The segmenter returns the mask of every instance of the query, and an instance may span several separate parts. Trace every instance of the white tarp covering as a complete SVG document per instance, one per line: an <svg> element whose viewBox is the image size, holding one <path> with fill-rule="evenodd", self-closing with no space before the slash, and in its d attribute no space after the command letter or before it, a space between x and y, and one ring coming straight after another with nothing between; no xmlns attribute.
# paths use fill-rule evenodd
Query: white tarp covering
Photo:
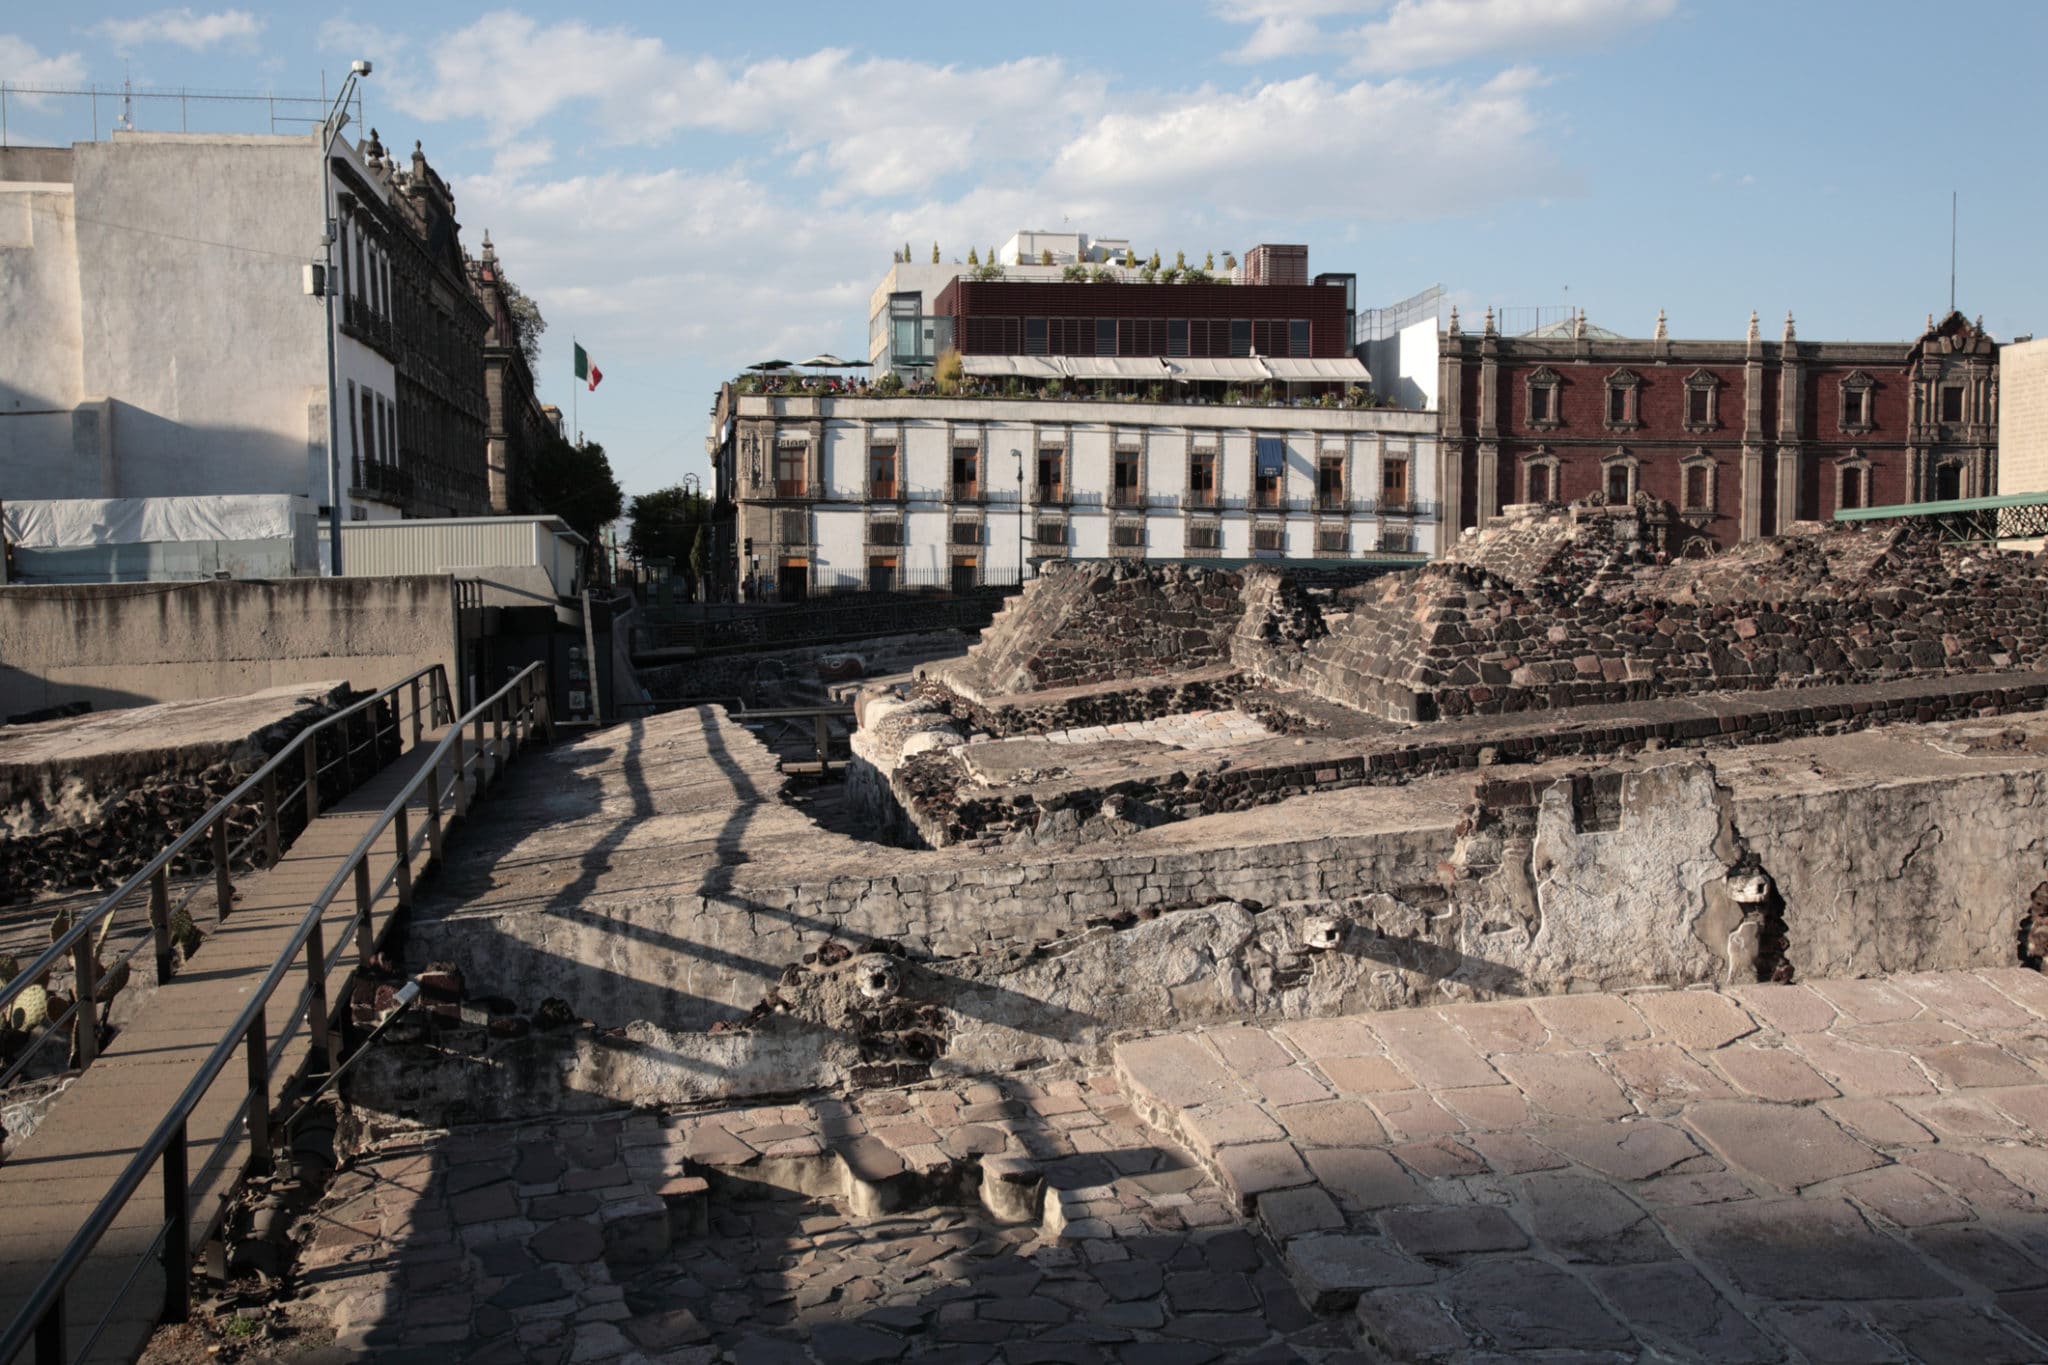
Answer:
<svg viewBox="0 0 2048 1365"><path fill-rule="evenodd" d="M1038 356L1034 355L975 355L962 357L964 373L974 376L1089 380L1120 379L1142 381L1173 380L1255 384L1325 382L1369 383L1372 377L1366 366L1353 357L1311 358L1240 357L1227 358Z"/></svg>
<svg viewBox="0 0 2048 1365"><path fill-rule="evenodd" d="M311 514L309 499L285 493L178 497L7 501L4 505L4 532L9 543L22 548L61 548L165 542L291 540L295 534L294 516Z"/></svg>

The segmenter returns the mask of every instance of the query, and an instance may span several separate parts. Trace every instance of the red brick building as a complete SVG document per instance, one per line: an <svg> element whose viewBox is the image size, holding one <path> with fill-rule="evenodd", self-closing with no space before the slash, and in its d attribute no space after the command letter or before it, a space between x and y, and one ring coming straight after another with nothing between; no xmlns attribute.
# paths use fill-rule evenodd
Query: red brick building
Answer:
<svg viewBox="0 0 2048 1365"><path fill-rule="evenodd" d="M1553 335L1501 336L1489 310L1480 332L1463 331L1454 309L1439 352L1445 520L1458 529L1482 525L1508 503L1572 501L1596 494L1613 503L1644 493L1671 505L1669 540L1675 550L1702 539L1718 546L1773 533L1794 521L1828 519L1839 508L1986 496L1996 489L1997 347L1981 328L1954 311L1912 343L1800 342L1788 315L1781 341L1762 341L1754 314L1746 341L1670 340L1661 321L1652 340L1629 339L1590 329L1582 317Z"/></svg>
<svg viewBox="0 0 2048 1365"><path fill-rule="evenodd" d="M1353 356L1352 276L1330 274L1316 283L1264 284L1178 283L1171 284L953 280L938 293L936 313L950 319L954 343L963 355L1028 355L1342 358Z"/></svg>

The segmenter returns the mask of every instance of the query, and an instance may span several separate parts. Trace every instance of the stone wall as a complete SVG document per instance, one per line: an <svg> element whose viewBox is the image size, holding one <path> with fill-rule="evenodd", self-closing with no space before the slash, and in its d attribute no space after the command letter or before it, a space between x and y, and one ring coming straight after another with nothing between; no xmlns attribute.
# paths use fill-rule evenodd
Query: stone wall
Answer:
<svg viewBox="0 0 2048 1365"><path fill-rule="evenodd" d="M1346 591L1323 619L1327 633L1298 652L1276 654L1253 665L1270 679L1399 722L1543 710L1710 692L1806 686L2037 667L2048 659L2048 557L1965 552L1899 529L1813 531L1745 544L1713 559L1656 564L1612 514L1573 523L1550 511L1485 532L1467 562L1445 562Z"/></svg>
<svg viewBox="0 0 2048 1365"><path fill-rule="evenodd" d="M0 718L84 699L100 710L195 698L221 697L342 677L361 691L375 690L430 664L444 664L452 685L460 686L452 577L423 575L407 577L5 587L0 590Z"/></svg>
<svg viewBox="0 0 2048 1365"><path fill-rule="evenodd" d="M950 687L973 699L1090 685L1228 663L1231 643L1243 612L1240 575L1218 570L1126 562L1062 560L1047 565L1024 593L1009 599L963 664L939 671Z"/></svg>
<svg viewBox="0 0 2048 1365"><path fill-rule="evenodd" d="M797 846L762 840L679 882L656 874L652 849L685 847L696 837L642 773L603 774L610 761L568 745L512 772L497 807L517 808L538 783L558 823L564 773L643 793L650 851L616 859L616 874L581 873L569 898L536 897L522 881L543 847L500 842L453 852L446 879L424 894L405 954L409 964L453 962L471 993L530 1016L549 997L599 1029L551 1088L626 1098L617 1085L694 1100L848 1082L860 1075L985 1070L1093 1059L1117 1035L1211 1020L1314 1016L1455 1000L1657 985L2011 965L2048 863L2037 832L2048 798L2048 719L2008 716L1705 754L1652 755L1600 769L1521 769L1500 780L1444 775L1400 789L1324 793L1280 808L1138 832L1087 848L964 855L850 848L844 836L789 827ZM735 809L706 802L722 831L765 819L758 788ZM664 730L645 752L667 754L682 742ZM858 980L868 971L888 982L871 996ZM615 805L597 790L592 819ZM487 904L460 906L465 887Z"/></svg>

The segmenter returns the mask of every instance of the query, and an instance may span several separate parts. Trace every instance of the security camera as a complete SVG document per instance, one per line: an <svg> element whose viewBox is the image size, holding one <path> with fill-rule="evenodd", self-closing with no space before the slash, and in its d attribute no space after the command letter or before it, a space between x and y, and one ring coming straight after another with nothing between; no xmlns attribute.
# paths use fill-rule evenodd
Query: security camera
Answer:
<svg viewBox="0 0 2048 1365"><path fill-rule="evenodd" d="M351 70L358 76L366 77L371 75L373 69L372 62L366 59L360 59L352 62Z"/></svg>

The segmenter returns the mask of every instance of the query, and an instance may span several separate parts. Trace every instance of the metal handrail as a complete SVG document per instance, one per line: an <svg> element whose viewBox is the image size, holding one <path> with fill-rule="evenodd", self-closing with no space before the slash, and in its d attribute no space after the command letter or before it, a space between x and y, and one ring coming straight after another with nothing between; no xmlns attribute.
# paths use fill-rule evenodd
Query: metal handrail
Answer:
<svg viewBox="0 0 2048 1365"><path fill-rule="evenodd" d="M374 955L371 910L381 890L396 882L401 907L411 903L411 856L420 840L408 832L407 808L424 783L429 797L425 838L437 856L444 836L438 778L443 759L453 750L453 817L466 813L465 775L472 761L478 765L476 785L479 796L522 742L537 731L553 733L544 664L532 664L457 720L419 769L373 822L314 901L243 1010L44 1276L14 1320L0 1334L0 1362L11 1361L33 1340L36 1365L66 1365L64 1297L70 1282L161 1157L163 1164L165 1223L144 1260L162 1246L166 1284L163 1320L184 1322L190 1307L190 1221L187 1132L190 1117L238 1049L246 1052L250 1084L245 1112L253 1166L270 1162L270 1098L274 1058L266 1040L268 1002L304 952L309 983L299 1003L278 1030L279 1053L303 1017L311 1027L313 1049L325 1053L329 1011L322 929L324 916L343 887L353 880L357 905L355 927L359 964ZM366 859L388 829L396 832L398 861L374 892ZM474 753L464 756L465 736L474 728ZM507 719L512 726L511 747L505 747ZM493 725L493 739L485 740L485 723ZM506 704L516 694L517 710Z"/></svg>
<svg viewBox="0 0 2048 1365"><path fill-rule="evenodd" d="M316 738L329 728L346 723L404 689L411 689L411 716L416 743L421 732L419 683L428 679L436 720L451 709L445 665L434 663L300 730L286 745L188 827L115 890L53 940L49 948L0 989L0 1018L9 1004L70 953L74 960L76 999L63 1016L49 1023L44 1038L59 1035L65 1022L76 1017L86 1024L78 1030L81 1067L90 1065L97 1050L97 971L94 945L85 941L95 927L112 917L146 882L151 883L151 911L156 923L158 985L170 978L170 923L173 911L167 900L170 862L210 832L219 917L227 918L232 898L231 860L261 833L273 864L281 852L280 812L283 801L304 794L309 824L319 810L318 779L339 760L354 766L354 755L383 732L377 725L363 745L345 741L341 756L322 765L317 760ZM227 845L226 817L247 800L261 785L268 824L252 833L234 850ZM277 790L276 777L290 758L303 753L304 776L288 795ZM195 885L178 904L181 909L199 888ZM40 1049L41 1039L29 1051Z"/></svg>

